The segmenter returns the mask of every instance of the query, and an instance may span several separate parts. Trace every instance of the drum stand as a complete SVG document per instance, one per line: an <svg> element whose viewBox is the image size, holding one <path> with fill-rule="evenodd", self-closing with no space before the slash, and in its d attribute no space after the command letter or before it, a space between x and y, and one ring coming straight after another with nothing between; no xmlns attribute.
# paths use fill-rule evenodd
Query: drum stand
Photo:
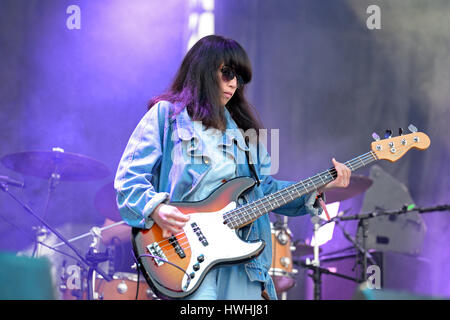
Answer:
<svg viewBox="0 0 450 320"><path fill-rule="evenodd" d="M68 240L66 242L73 242L84 238L89 236L93 236L92 242L88 251L86 254L86 259L92 263L91 267L87 271L87 277L84 272L81 278L86 277L88 281L88 300L94 299L98 299L97 293L95 291L95 282L97 278L97 271L98 264L112 259L113 254L111 248L107 248L105 252L99 252L99 248L101 236L101 232L108 229L125 223L124 221L120 221L102 228L95 227L91 228L90 232L81 235ZM64 242L60 242L52 247L55 248L67 244ZM83 291L83 286L80 290ZM109 273L111 274L111 270ZM102 274L99 275L103 276Z"/></svg>
<svg viewBox="0 0 450 320"><path fill-rule="evenodd" d="M106 250L105 252L99 252L99 246L101 235L101 231L99 227L94 227L91 229L91 233L93 236L93 240L88 251L86 255L86 259L91 263L91 266L89 267L87 276L88 282L88 290L87 299L90 300L95 299L95 300L99 298L97 293L95 291L95 282L97 275L98 264L111 259L110 251Z"/></svg>
<svg viewBox="0 0 450 320"><path fill-rule="evenodd" d="M0 189L2 190L11 197L28 213L38 220L40 224L49 230L65 243L77 256L84 264L88 266L91 273L97 272L107 281L111 281L111 277L103 272L98 266L99 259L100 261L104 257L99 258L94 252L90 253L89 251L85 258L81 255L76 248L71 245L58 231L53 228L45 221L34 212L29 206L25 204L19 199L9 191L7 185L4 183L0 183ZM88 282L90 282L89 277L88 278Z"/></svg>

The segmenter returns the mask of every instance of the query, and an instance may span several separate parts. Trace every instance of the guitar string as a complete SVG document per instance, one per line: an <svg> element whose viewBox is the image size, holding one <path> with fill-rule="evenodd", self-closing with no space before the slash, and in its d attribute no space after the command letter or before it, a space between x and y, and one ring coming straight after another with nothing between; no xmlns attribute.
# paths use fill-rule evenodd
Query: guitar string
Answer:
<svg viewBox="0 0 450 320"><path fill-rule="evenodd" d="M259 217L261 214L260 209L269 209L269 211L274 209L271 203L276 202L279 206L278 201L284 204L293 200L292 193L298 193L298 188L303 187L307 192L311 192L317 188L317 184L323 183L322 175L336 176L335 168L299 182L266 197L258 200L249 205L240 207L234 210L224 214L224 219L231 223L233 227L236 227L235 223L238 222L238 226L249 222L246 220L241 218L241 212L245 210L245 214L248 209L256 208L248 214L252 220L254 213L255 215L254 219L258 217L257 209L259 212ZM305 183L309 179L315 188L310 189L306 188ZM370 159L367 153L364 157L357 158L366 165L363 161ZM353 167L350 165L351 161L355 162L357 160L351 160L348 163L355 171L356 162ZM284 197L292 199L290 201L286 201ZM308 183L307 186L310 187L311 183Z"/></svg>
<svg viewBox="0 0 450 320"><path fill-rule="evenodd" d="M301 181L286 188L270 195L264 198L258 200L250 204L252 207L255 203L256 205L263 203L261 202L266 202L274 200L279 200L283 199L284 201L283 193L287 196L289 196L286 191L288 189L298 188L300 185L309 192L315 189L308 190L304 185L304 182L306 179L303 181ZM311 178L308 180L312 181L315 188L317 187L315 183L314 182L318 183L323 182L322 176L327 173L323 173L319 174ZM236 211L241 209L245 209L244 206L243 206L224 214L224 216L232 214ZM327 171L328 175L336 175L336 173L335 169L331 169ZM364 160L368 160L368 156L364 156Z"/></svg>
<svg viewBox="0 0 450 320"><path fill-rule="evenodd" d="M185 236L181 238L180 239L186 239L182 241L179 241L180 249L181 247L184 251L191 248L189 241L189 239ZM174 256L179 256L174 247L170 248L170 247L164 252L164 256L168 259ZM188 244L188 246L183 247L183 245L185 245ZM164 257L160 257L163 259L164 259ZM170 252L171 253L165 253L168 252ZM162 251L162 246L161 249ZM172 252L170 251L174 251Z"/></svg>
<svg viewBox="0 0 450 320"><path fill-rule="evenodd" d="M336 175L336 171L334 167L312 177L298 182L286 188L270 195L269 196L246 205L247 206L257 207L262 205L264 210L264 202L271 202L275 201L278 205L278 200L286 201L282 195L283 191L286 193L288 191L284 189L293 188L293 186L301 184L309 193L315 189L316 189L316 182L319 184L321 181L323 183L321 176L328 174L333 177L337 176ZM377 159L374 153L371 150L370 152L346 162L344 164L348 164L353 171L360 168L359 163L355 168L351 164L352 162L361 161L364 166L373 161ZM169 237L157 243L161 250L171 246L174 248L169 248L169 250L173 250L175 252L168 254L164 254L167 258L170 256L177 255L176 249L170 242ZM184 236L176 239L181 249L186 250L190 248L190 246L184 248L183 245L189 242L185 233L182 232L175 235L175 237L184 234ZM315 188L310 191L305 187L303 181L307 180L309 179L312 183ZM231 215L233 214L238 215L237 208L231 211L224 214L224 219L226 215L227 216L233 219L235 217ZM168 243L163 246L159 245L167 241ZM365 163L364 160L372 160L369 162ZM236 222L236 218L234 221L230 220L229 222ZM238 208L242 210L244 206ZM293 201L292 196L291 197L291 201ZM183 242L184 239L188 240ZM238 217L239 221L241 219ZM296 189L298 187L294 187ZM259 204L256 202L260 202Z"/></svg>
<svg viewBox="0 0 450 320"><path fill-rule="evenodd" d="M168 258L172 256L177 253L175 250L175 249L168 239L168 238L156 243L160 249L162 251L166 250L167 251L163 253L166 258ZM182 249L185 250L189 248L191 247L182 247L182 245L186 244L186 241L182 242L181 240L186 239L188 244L189 242L185 233L183 232L176 234L179 235L183 235L184 233L184 236L178 239L177 237L177 241ZM164 242L165 242L168 241L169 243L165 245L161 246L159 245ZM166 254L166 253L167 252L171 251L172 250L175 252ZM164 259L164 257L160 257L163 259ZM165 248L170 247L167 249Z"/></svg>
<svg viewBox="0 0 450 320"><path fill-rule="evenodd" d="M224 214L224 220L228 221L228 223L234 226L236 222L240 224L248 222L245 220L241 219L242 214L240 213L243 211L249 215L252 219L252 214L256 214L255 218L257 218L258 214L255 209L256 209L261 213L260 209L268 208L267 204L269 204L272 210L271 203L281 201L279 202L285 201L284 197L290 197L292 202L292 193L299 193L298 188L303 188L309 193L317 188L316 184L324 183L323 182L322 176L327 175L336 176L336 171L334 167L315 176L296 183L284 189L274 193L266 197L257 200L253 202L230 211ZM362 162L364 166L377 159L374 153L372 151L349 161L343 164L348 164L354 170L358 169L362 167L358 162ZM307 179L313 183L314 188L310 190L304 186ZM254 208L252 213L245 212L249 209L251 210ZM352 162L355 165L351 165Z"/></svg>
<svg viewBox="0 0 450 320"><path fill-rule="evenodd" d="M264 198L251 203L249 206L243 206L224 214L224 220L232 227L237 227L246 223L248 223L262 215L272 210L276 209L285 204L292 201L296 198L298 198L299 188L302 188L309 192L315 191L322 181L322 185L326 184L321 176L314 177L309 179L314 187L313 189L309 183L305 185L306 180L291 186L281 192L272 194ZM274 209L273 203L277 205ZM286 202L286 198L291 199ZM329 174L333 175L334 171Z"/></svg>

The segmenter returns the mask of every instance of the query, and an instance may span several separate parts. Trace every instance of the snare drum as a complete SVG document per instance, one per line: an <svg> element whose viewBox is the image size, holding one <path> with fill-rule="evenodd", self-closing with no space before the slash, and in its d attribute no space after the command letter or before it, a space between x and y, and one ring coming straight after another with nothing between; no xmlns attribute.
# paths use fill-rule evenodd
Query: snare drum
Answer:
<svg viewBox="0 0 450 320"><path fill-rule="evenodd" d="M271 237L272 235L272 264L269 273L271 275L274 282L277 293L280 293L288 290L295 285L295 280L292 275L298 271L293 268L292 257L291 236L289 230L284 228L276 229L275 230L272 225Z"/></svg>

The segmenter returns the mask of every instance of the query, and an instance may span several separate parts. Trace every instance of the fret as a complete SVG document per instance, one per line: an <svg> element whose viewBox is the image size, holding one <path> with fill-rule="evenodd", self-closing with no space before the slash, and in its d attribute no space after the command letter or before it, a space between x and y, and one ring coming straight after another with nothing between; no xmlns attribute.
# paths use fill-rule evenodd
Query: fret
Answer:
<svg viewBox="0 0 450 320"><path fill-rule="evenodd" d="M308 178L311 182L313 185L314 189L316 189L316 185L314 183L311 179L312 178Z"/></svg>
<svg viewBox="0 0 450 320"><path fill-rule="evenodd" d="M290 195L291 201L295 199L292 195L291 193L294 191L289 190L288 193L289 197Z"/></svg>
<svg viewBox="0 0 450 320"><path fill-rule="evenodd" d="M375 153L371 151L370 154L373 158L375 162L376 159L377 161L378 159L375 154Z"/></svg>
<svg viewBox="0 0 450 320"><path fill-rule="evenodd" d="M249 220L251 220L255 219L259 217L258 213L254 211L250 211L250 215L249 213L251 219Z"/></svg>
<svg viewBox="0 0 450 320"><path fill-rule="evenodd" d="M355 170L352 166L350 162L348 162L348 165L353 172Z"/></svg>
<svg viewBox="0 0 450 320"><path fill-rule="evenodd" d="M324 184L325 186L326 182L324 182L320 174L319 177L321 180L323 186Z"/></svg>
<svg viewBox="0 0 450 320"><path fill-rule="evenodd" d="M282 199L284 205L285 204L287 203L282 194L282 193L281 191L280 195Z"/></svg>
<svg viewBox="0 0 450 320"><path fill-rule="evenodd" d="M273 194L271 195L269 195L267 200L269 205L270 205L270 207L271 211L274 207L273 208L272 204L270 200L272 200L269 198L273 198Z"/></svg>
<svg viewBox="0 0 450 320"><path fill-rule="evenodd" d="M296 199L296 197L301 195L301 193L298 189L297 186L298 188L298 183L297 183L293 185L293 192L295 192L294 196Z"/></svg>
<svg viewBox="0 0 450 320"><path fill-rule="evenodd" d="M358 157L358 158L361 162L363 167L364 165L365 167L365 164L361 158L362 157Z"/></svg>
<svg viewBox="0 0 450 320"><path fill-rule="evenodd" d="M263 215L280 207L285 204L290 202L328 183L336 179L337 175L335 168L331 168L323 172L293 184L281 190L238 208L224 215L224 220L233 228L238 228L254 220ZM375 153L371 151L344 163L353 171L376 160L378 160Z"/></svg>
<svg viewBox="0 0 450 320"><path fill-rule="evenodd" d="M244 206L243 210L244 208L243 212L244 210L244 215L240 215L238 214L234 216L238 219L238 221L241 225L244 220L245 223L244 216L248 214L247 210L246 210Z"/></svg>
<svg viewBox="0 0 450 320"><path fill-rule="evenodd" d="M272 198L273 198L277 206L279 206L279 205L275 197L274 198L274 194L272 194ZM271 207L272 210L273 208L270 202L269 203Z"/></svg>
<svg viewBox="0 0 450 320"><path fill-rule="evenodd" d="M307 194L309 192L307 188L305 186L303 182L303 181L298 182L301 183L301 184L305 190Z"/></svg>
<svg viewBox="0 0 450 320"><path fill-rule="evenodd" d="M261 216L267 212L262 212L262 214L258 206L255 206L255 207L258 211L260 216Z"/></svg>

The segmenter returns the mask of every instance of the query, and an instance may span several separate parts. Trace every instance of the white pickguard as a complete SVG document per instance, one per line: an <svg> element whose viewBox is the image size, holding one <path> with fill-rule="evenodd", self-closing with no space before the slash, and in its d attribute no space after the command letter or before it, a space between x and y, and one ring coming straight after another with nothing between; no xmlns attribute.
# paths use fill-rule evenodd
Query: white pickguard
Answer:
<svg viewBox="0 0 450 320"><path fill-rule="evenodd" d="M231 202L221 210L216 212L196 213L190 215L190 219L187 223L184 229L187 238L188 238L191 251L191 260L186 271L189 276L193 271L195 274L194 278L189 281L187 286L188 277L186 274L183 278L182 287L184 291L190 291L202 277L203 273L210 266L221 260L233 261L250 255L258 251L264 244L262 241L249 243L242 240L236 235L236 230L231 228L224 224L223 214L235 208L237 203ZM193 222L197 225L208 243L205 247L199 240L199 236L194 231L192 226ZM196 257L203 255L204 261L199 263ZM198 271L194 271L194 266L197 262L200 267Z"/></svg>

